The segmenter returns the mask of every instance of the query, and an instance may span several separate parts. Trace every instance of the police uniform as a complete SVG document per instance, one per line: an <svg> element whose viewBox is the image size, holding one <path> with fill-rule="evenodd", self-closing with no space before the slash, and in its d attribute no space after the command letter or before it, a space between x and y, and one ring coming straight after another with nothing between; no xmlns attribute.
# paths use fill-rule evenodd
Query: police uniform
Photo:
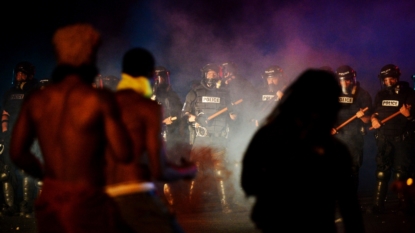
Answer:
<svg viewBox="0 0 415 233"><path fill-rule="evenodd" d="M32 211L31 204L35 195L35 184L33 179L22 171L17 170L12 162L11 163L9 152L9 146L13 127L17 119L23 101L30 92L39 87L38 81L36 79L27 77L29 78L21 82L14 81L14 86L7 91L3 97L2 110L3 115L2 118L6 115L8 120L2 120L2 123L7 121L7 130L4 134L4 150L0 157L0 174L4 198L4 204L2 208L2 213L6 215L14 214L17 210L17 199L21 199L20 208L23 213L20 214L25 214ZM34 66L27 62L21 62L16 65L14 72L15 76L19 71L26 74L29 76L34 74Z"/></svg>
<svg viewBox="0 0 415 233"><path fill-rule="evenodd" d="M258 106L256 110L256 115L255 119L257 120L257 124L263 121L277 104L279 100L277 93L279 91L283 92L286 85L283 81L284 77L285 79L283 69L278 66L271 66L266 69L262 75L263 83L264 81L264 86L258 88L259 99ZM268 83L267 78L278 78L278 83L276 84L272 83Z"/></svg>
<svg viewBox="0 0 415 233"><path fill-rule="evenodd" d="M182 112L191 114L196 116L196 122L201 125L195 128L196 134L192 148L190 159L197 164L199 171L199 175L192 183L190 189L190 199L191 203L196 203L201 196L200 192L209 192L210 187L215 189L211 192L218 192L223 211L229 211L229 199L227 195L229 190L232 189L231 185L228 181L229 172L226 167L226 153L228 130L229 113L227 112L218 115L210 120L208 118L219 111L230 106L230 99L229 90L224 88L217 88L214 83L210 88L203 79L199 85L190 90L186 97Z"/></svg>
<svg viewBox="0 0 415 233"><path fill-rule="evenodd" d="M383 211L385 201L388 190L388 185L392 172L394 180L405 180L408 176L409 170L412 163L412 142L410 138L412 137L411 127L413 117L406 117L402 114L398 114L383 124L380 128L376 129L375 135L377 147L376 162L376 186L374 198L374 204L373 211ZM374 117L380 121L398 112L404 103L415 107L415 93L406 82L401 82L394 86L385 88L376 94L374 102ZM396 69L392 67L392 73ZM400 71L399 74L392 74L399 77ZM387 74L383 76L389 77Z"/></svg>
<svg viewBox="0 0 415 233"><path fill-rule="evenodd" d="M340 82L348 80L350 83L347 87L346 83L342 85L342 92L339 97L339 101L341 104L341 108L339 111L337 120L335 124L336 127L340 126L354 116L356 116L357 112L366 108L368 108L364 111L364 115L367 119L371 114L372 108L372 99L369 93L361 87L359 82L356 82L356 72L349 66L340 66L336 71L336 75ZM346 144L350 152L352 159L352 171L356 190L357 192L359 181L359 170L362 165L364 146L364 136L366 133L365 123L361 119L356 118L337 130L335 136Z"/></svg>
<svg viewBox="0 0 415 233"><path fill-rule="evenodd" d="M359 119L355 119L337 131L336 137L337 137L348 146L350 153L352 157L352 168L353 176L355 183L356 190L357 190L359 181L359 170L362 165L364 146L364 136L366 132L365 124ZM369 93L357 84L354 89L355 89L355 93L345 94L344 93L339 97L339 101L342 107L339 112L337 121L336 125L340 125L355 115L361 109L369 108L365 112L365 114L369 114L372 108L372 99Z"/></svg>

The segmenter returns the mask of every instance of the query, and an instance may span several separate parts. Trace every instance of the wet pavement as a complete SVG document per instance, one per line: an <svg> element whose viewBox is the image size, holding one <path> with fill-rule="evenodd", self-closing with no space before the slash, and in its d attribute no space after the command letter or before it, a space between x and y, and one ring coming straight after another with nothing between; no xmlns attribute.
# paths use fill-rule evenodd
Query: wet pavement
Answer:
<svg viewBox="0 0 415 233"><path fill-rule="evenodd" d="M242 208L230 213L223 213L219 207L215 203L219 203L218 200L212 202L204 203L205 208L199 209L192 213L178 210L176 215L179 221L186 233L260 233L255 228L249 218L250 210L250 206L253 200ZM389 193L387 202L385 206L386 210L384 214L376 215L364 212L363 215L366 231L368 233L415 233L415 216L408 216L398 211L398 202L392 193ZM375 144L373 135L370 133L366 136L365 147L365 154L360 172L359 197L363 211L370 208L372 201L371 195L373 194L375 183ZM34 219L29 219L17 217L0 217L0 233L18 232L21 233L36 233L36 228ZM338 229L338 233L344 233L341 221L337 223ZM299 213L298 219L298 223L301 224L301 220L305 217ZM276 218L282 213L274 212Z"/></svg>
<svg viewBox="0 0 415 233"><path fill-rule="evenodd" d="M220 208L212 206L201 211L193 213L178 212L176 215L179 222L187 233L210 233L214 232L223 233L259 233L260 231L256 230L249 218L249 208L241 207L235 211L228 213L223 213ZM376 215L369 213L363 213L364 220L367 233L415 233L415 216L408 216L398 211L397 200L392 198L385 203L386 210L384 214ZM0 217L0 233L14 232L25 233L36 233L35 220L16 216L14 217ZM371 197L361 197L360 200L363 209L370 208L371 202ZM341 221L337 223L338 229L338 233L344 233ZM301 224L301 219L305 217L299 214L298 223ZM275 212L276 219L280 213Z"/></svg>

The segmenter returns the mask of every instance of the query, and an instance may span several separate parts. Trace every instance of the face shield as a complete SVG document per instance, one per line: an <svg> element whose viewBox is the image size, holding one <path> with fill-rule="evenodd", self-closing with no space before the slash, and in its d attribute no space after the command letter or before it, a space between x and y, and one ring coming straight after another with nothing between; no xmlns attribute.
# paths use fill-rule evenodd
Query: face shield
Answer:
<svg viewBox="0 0 415 233"><path fill-rule="evenodd" d="M343 95L344 94L350 94L352 91L354 85L354 81L353 78L347 77L339 77L339 83L341 87Z"/></svg>
<svg viewBox="0 0 415 233"><path fill-rule="evenodd" d="M385 77L384 79L383 77L383 82L386 88L390 88L395 86L397 84L398 80L398 78L394 77Z"/></svg>
<svg viewBox="0 0 415 233"><path fill-rule="evenodd" d="M266 77L266 80L269 93L270 92L277 92L278 90L278 86L280 77L275 75L271 76Z"/></svg>
<svg viewBox="0 0 415 233"><path fill-rule="evenodd" d="M165 72L156 72L154 76L153 83L154 81L154 90L157 91L164 91L168 88L170 84L168 74Z"/></svg>
<svg viewBox="0 0 415 233"><path fill-rule="evenodd" d="M207 85L209 87L215 86L218 81L219 81L219 77L217 72L213 70L210 70L205 73L206 86Z"/></svg>

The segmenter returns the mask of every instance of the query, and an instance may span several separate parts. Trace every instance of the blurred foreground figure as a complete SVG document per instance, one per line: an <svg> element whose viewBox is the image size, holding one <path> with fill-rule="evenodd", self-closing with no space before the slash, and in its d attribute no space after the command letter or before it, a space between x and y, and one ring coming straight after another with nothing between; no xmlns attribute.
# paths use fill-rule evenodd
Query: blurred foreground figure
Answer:
<svg viewBox="0 0 415 233"><path fill-rule="evenodd" d="M251 140L243 159L241 183L247 196L254 196L256 200L251 213L251 219L262 232L277 232L281 229L291 232L336 232L335 217L336 201L343 219L345 232L365 232L356 191L353 184L351 168L351 158L346 146L330 134L340 107L338 99L341 91L334 74L321 70L306 70L287 89L283 98ZM312 103L304 104L304 96L312 96ZM271 151L266 148L279 149L273 154L257 152L262 151ZM269 213L276 211L280 212L279 218Z"/></svg>
<svg viewBox="0 0 415 233"><path fill-rule="evenodd" d="M104 191L105 184L104 167L106 149L113 151L114 159L121 162L127 162L132 158L128 149L130 145L127 132L121 123L115 99L110 91L95 89L91 84L97 74L95 63L96 53L100 43L100 35L94 28L87 24L74 24L59 29L54 33L53 41L58 63L52 75L51 83L47 87L31 93L24 101L12 134L11 145L11 160L28 174L43 180L42 192L35 203L35 214L38 231L42 233L47 232L70 232L74 233L87 232L125 232L116 204ZM39 160L30 150L34 140L38 140L43 156L43 165Z"/></svg>
<svg viewBox="0 0 415 233"><path fill-rule="evenodd" d="M191 179L195 177L197 170L195 165L184 161L180 164L174 165L167 160L164 143L161 133L162 115L162 108L158 103L150 99L152 92L149 79L153 78L154 66L155 61L152 54L147 50L140 48L134 48L125 53L123 58L121 79L117 88L116 96L121 112L122 119L128 131L133 144L129 149L135 156L130 164L118 164L110 157L107 161L107 184L106 192L115 199L119 206L123 219L137 232L143 233L148 232L154 233L183 232L177 221L156 191L155 181L170 182L182 179Z"/></svg>

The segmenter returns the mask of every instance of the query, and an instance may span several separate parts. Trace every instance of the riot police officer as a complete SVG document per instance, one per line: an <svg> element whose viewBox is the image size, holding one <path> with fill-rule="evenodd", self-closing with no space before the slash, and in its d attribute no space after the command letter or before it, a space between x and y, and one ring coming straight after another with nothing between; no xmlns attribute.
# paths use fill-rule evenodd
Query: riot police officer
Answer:
<svg viewBox="0 0 415 233"><path fill-rule="evenodd" d="M231 62L225 62L221 64L223 79L222 84L224 88L229 89L231 101L233 104L233 111L229 113L233 120L229 122L228 147L228 167L231 172L231 176L234 184L240 184L241 165L242 155L247 144L257 128L255 126L252 122L255 116L255 107L257 103L256 99L258 95L256 88L243 76L241 70L235 62L229 61ZM240 206L247 204L245 196L241 187L236 185L234 194L232 199Z"/></svg>
<svg viewBox="0 0 415 233"><path fill-rule="evenodd" d="M170 72L165 66L156 66L154 71L153 84L153 94L151 98L161 105L163 110L162 135L165 142L167 156L172 163L180 164L182 158L189 159L190 145L185 141L189 134L186 134L187 130L187 123L182 124L181 112L183 104L179 96L173 89L170 80ZM183 201L183 195L180 195L183 185L181 180L172 184L162 184L162 187L159 187L163 193L169 205L177 211Z"/></svg>
<svg viewBox="0 0 415 233"><path fill-rule="evenodd" d="M162 134L166 142L166 147L168 151L174 147L179 142L183 141L181 137L183 135L180 131L181 115L181 111L183 104L178 95L173 89L170 83L170 71L162 66L156 66L154 74L153 95L151 98L156 101L162 106L163 110L163 130Z"/></svg>
<svg viewBox="0 0 415 233"><path fill-rule="evenodd" d="M38 82L34 77L35 71L35 66L27 61L17 63L13 70L13 77L12 86L5 94L3 98L2 121L2 133L4 144L4 150L0 157L0 177L2 184L4 199L4 203L2 209L2 214L7 215L13 215L19 210L16 204L20 198L21 200L20 207L22 216L28 213L33 211L31 207L34 196L34 192L35 188L33 179L21 171L15 170L14 166L11 162L9 156L9 142L14 124L18 116L23 99L33 90L39 87ZM17 195L19 191L23 196Z"/></svg>
<svg viewBox="0 0 415 233"><path fill-rule="evenodd" d="M200 173L192 183L190 189L190 203L196 208L198 201L206 202L197 198L204 198L208 195L202 195L202 193L211 194L218 194L223 212L227 212L231 211L228 194L233 188L231 182L229 182L229 172L226 166L226 154L228 130L229 130L228 123L231 119L229 113L232 112L229 90L223 87L219 76L220 66L216 64L209 63L201 69L202 78L200 84L189 91L187 95L182 109L183 115L188 117L188 121L194 123L196 134L192 147L191 155L190 159L196 163ZM226 107L227 111L221 111L225 109Z"/></svg>
<svg viewBox="0 0 415 233"><path fill-rule="evenodd" d="M261 76L264 84L259 90L260 99L259 100L258 109L256 110L257 114L255 118L256 122L256 125L264 119L271 111L276 105L278 101L282 98L284 89L286 85L285 75L283 70L280 66L274 65L269 67L265 70Z"/></svg>
<svg viewBox="0 0 415 233"><path fill-rule="evenodd" d="M399 81L401 73L399 67L393 64L387 64L381 68L380 74L378 76L384 87L376 94L374 102L374 111L371 117L372 128L376 129L375 135L377 147L376 162L376 181L374 199L374 204L372 210L375 213L380 213L384 211L384 205L388 189L388 185L391 175L396 180L403 180L407 179L412 157L411 142L412 133L410 125L413 124L414 116L411 109L415 104L414 91L410 88L408 83ZM398 193L398 197L401 204L405 207L406 205L402 195Z"/></svg>
<svg viewBox="0 0 415 233"><path fill-rule="evenodd" d="M372 110L372 99L369 93L361 87L359 82L356 79L356 71L351 67L347 65L342 65L336 69L336 75L342 90L339 100L341 106L335 126L332 130L332 134L333 134L348 146L352 157L352 170L355 187L357 192L359 181L359 170L362 164L364 147L364 136L366 132L365 124L370 123L370 113Z"/></svg>

